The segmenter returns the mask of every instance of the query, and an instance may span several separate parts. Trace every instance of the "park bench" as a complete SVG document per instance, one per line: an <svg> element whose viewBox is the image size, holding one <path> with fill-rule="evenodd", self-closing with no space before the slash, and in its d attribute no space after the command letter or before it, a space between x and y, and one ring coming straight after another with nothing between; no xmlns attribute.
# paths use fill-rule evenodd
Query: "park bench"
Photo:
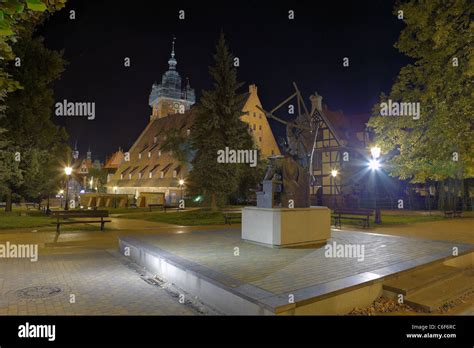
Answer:
<svg viewBox="0 0 474 348"><path fill-rule="evenodd" d="M161 207L159 208L164 209L164 205L162 204L154 203L152 204L148 204L149 210L152 211L152 208L155 207Z"/></svg>
<svg viewBox="0 0 474 348"><path fill-rule="evenodd" d="M29 209L30 211L30 208L34 209L38 206L37 205L36 203L25 203L25 205L28 211Z"/></svg>
<svg viewBox="0 0 474 348"><path fill-rule="evenodd" d="M227 224L231 225L232 220L241 220L242 212L242 210L240 209L226 209L222 210L223 215L224 213L225 224Z"/></svg>
<svg viewBox="0 0 474 348"><path fill-rule="evenodd" d="M462 210L445 210L444 213L445 217L453 217L451 218L458 217L462 217Z"/></svg>
<svg viewBox="0 0 474 348"><path fill-rule="evenodd" d="M172 209L176 209L177 211L182 210L178 205L171 205L165 204L163 207L164 212L165 212L166 214L167 210Z"/></svg>
<svg viewBox="0 0 474 348"><path fill-rule="evenodd" d="M363 228L369 227L369 219L373 214L373 210L369 209L358 209L342 208L338 208L340 209L335 209L333 214L334 222L335 227L339 226L341 229L341 220L344 219L354 220L358 220L363 222Z"/></svg>
<svg viewBox="0 0 474 348"><path fill-rule="evenodd" d="M102 224L100 228L102 232L104 229L104 224L112 220L104 220L104 218L109 216L108 210L71 210L69 211L52 211L51 215L57 219L56 222L51 223L56 225L56 231L59 235L60 231L60 225L67 224L90 223L98 223ZM81 220L63 221L72 218L97 218L93 220Z"/></svg>

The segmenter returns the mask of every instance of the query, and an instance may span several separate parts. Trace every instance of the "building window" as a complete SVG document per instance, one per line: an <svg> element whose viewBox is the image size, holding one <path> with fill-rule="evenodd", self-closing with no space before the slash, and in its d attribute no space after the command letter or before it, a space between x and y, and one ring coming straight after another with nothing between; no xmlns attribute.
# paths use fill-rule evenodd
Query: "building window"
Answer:
<svg viewBox="0 0 474 348"><path fill-rule="evenodd" d="M259 130L262 130L262 126L260 124L259 126Z"/></svg>
<svg viewBox="0 0 474 348"><path fill-rule="evenodd" d="M173 172L173 178L176 178L177 176L177 172L175 169Z"/></svg>
<svg viewBox="0 0 474 348"><path fill-rule="evenodd" d="M142 177L142 173L139 172L138 174L138 178L141 179Z"/></svg>
<svg viewBox="0 0 474 348"><path fill-rule="evenodd" d="M191 132L191 130L189 129L187 129L187 136L189 136Z"/></svg>
<svg viewBox="0 0 474 348"><path fill-rule="evenodd" d="M149 178L152 178L152 172L149 172Z"/></svg>
<svg viewBox="0 0 474 348"><path fill-rule="evenodd" d="M256 117L256 112L253 112L253 116Z"/></svg>
<svg viewBox="0 0 474 348"><path fill-rule="evenodd" d="M129 181L132 177L132 174L129 174Z"/></svg>
<svg viewBox="0 0 474 348"><path fill-rule="evenodd" d="M262 137L259 137L259 141L262 142Z"/></svg>
<svg viewBox="0 0 474 348"><path fill-rule="evenodd" d="M148 158L151 158L151 152L149 150L148 154Z"/></svg>
<svg viewBox="0 0 474 348"><path fill-rule="evenodd" d="M317 152L315 153L314 164L314 169L317 170L321 170L322 168L322 152Z"/></svg>
<svg viewBox="0 0 474 348"><path fill-rule="evenodd" d="M262 114L259 114L259 118L261 119L262 118Z"/></svg>
<svg viewBox="0 0 474 348"><path fill-rule="evenodd" d="M253 130L256 130L256 124L253 124Z"/></svg>
<svg viewBox="0 0 474 348"><path fill-rule="evenodd" d="M138 154L138 159L141 159L142 155L141 157L141 153Z"/></svg>
<svg viewBox="0 0 474 348"><path fill-rule="evenodd" d="M161 154L161 150L158 151L158 155L160 158Z"/></svg>
<svg viewBox="0 0 474 348"><path fill-rule="evenodd" d="M121 174L120 177L121 180L123 180L123 174Z"/></svg>
<svg viewBox="0 0 474 348"><path fill-rule="evenodd" d="M271 154L274 155L274 150L271 150Z"/></svg>
<svg viewBox="0 0 474 348"><path fill-rule="evenodd" d="M160 178L163 179L164 177L164 173L162 170L160 173Z"/></svg>
<svg viewBox="0 0 474 348"><path fill-rule="evenodd" d="M157 138L156 135L153 139L153 142L156 143L157 142Z"/></svg>

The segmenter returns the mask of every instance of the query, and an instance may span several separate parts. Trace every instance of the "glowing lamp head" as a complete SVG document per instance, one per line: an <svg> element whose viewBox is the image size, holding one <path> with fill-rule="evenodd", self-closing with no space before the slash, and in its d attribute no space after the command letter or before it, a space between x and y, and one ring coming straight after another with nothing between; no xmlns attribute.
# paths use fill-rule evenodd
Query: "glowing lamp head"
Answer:
<svg viewBox="0 0 474 348"><path fill-rule="evenodd" d="M371 159L369 162L369 168L372 170L378 170L380 167L380 163L379 161L375 159Z"/></svg>
<svg viewBox="0 0 474 348"><path fill-rule="evenodd" d="M182 186L184 185L184 180L182 179L179 180L179 185Z"/></svg>
<svg viewBox="0 0 474 348"><path fill-rule="evenodd" d="M331 175L332 177L336 177L338 174L338 170L337 169L333 169L332 171L331 169Z"/></svg>
<svg viewBox="0 0 474 348"><path fill-rule="evenodd" d="M113 189L116 194L118 188L116 187L118 186L114 186Z"/></svg>
<svg viewBox="0 0 474 348"><path fill-rule="evenodd" d="M64 171L67 176L71 175L72 171L72 167L68 167L70 166L66 167L65 166Z"/></svg>
<svg viewBox="0 0 474 348"><path fill-rule="evenodd" d="M371 156L372 154L373 159L378 159L380 157L381 151L380 147L376 146L374 147L372 147L370 151L371 151Z"/></svg>
<svg viewBox="0 0 474 348"><path fill-rule="evenodd" d="M61 189L59 192L60 195L64 194L64 190Z"/></svg>

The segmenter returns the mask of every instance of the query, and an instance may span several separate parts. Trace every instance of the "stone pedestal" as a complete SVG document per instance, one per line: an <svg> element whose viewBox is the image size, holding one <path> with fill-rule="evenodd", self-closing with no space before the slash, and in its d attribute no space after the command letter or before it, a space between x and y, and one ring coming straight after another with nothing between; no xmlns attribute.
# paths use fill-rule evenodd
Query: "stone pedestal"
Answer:
<svg viewBox="0 0 474 348"><path fill-rule="evenodd" d="M309 244L323 244L330 236L330 211L327 207L319 206L307 208L269 208L247 207L243 208L242 213L242 239L270 246L278 247L293 246Z"/></svg>

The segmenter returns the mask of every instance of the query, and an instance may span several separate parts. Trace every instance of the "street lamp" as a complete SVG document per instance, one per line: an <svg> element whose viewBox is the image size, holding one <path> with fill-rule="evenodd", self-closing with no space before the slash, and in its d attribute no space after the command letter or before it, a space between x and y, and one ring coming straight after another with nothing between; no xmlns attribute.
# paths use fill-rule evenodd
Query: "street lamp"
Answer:
<svg viewBox="0 0 474 348"><path fill-rule="evenodd" d="M179 180L179 185L181 189L181 203L183 200L183 194L184 180L182 179Z"/></svg>
<svg viewBox="0 0 474 348"><path fill-rule="evenodd" d="M370 149L370 150L372 157L372 159L370 160L368 165L370 169L374 172L374 197L375 219L375 223L380 225L381 221L381 212L379 208L377 206L377 183L376 181L377 175L376 171L381 167L381 165L378 159L381 155L381 151L380 147L376 146L375 146Z"/></svg>
<svg viewBox="0 0 474 348"><path fill-rule="evenodd" d="M64 168L64 171L66 175L66 195L65 210L69 210L68 199L69 180L69 179L72 172L72 168L68 166Z"/></svg>
<svg viewBox="0 0 474 348"><path fill-rule="evenodd" d="M62 208L62 206L63 202L62 202L64 195L64 191L62 188L58 193L60 197L60 208Z"/></svg>
<svg viewBox="0 0 474 348"><path fill-rule="evenodd" d="M331 180L333 184L332 186L331 184L331 189L335 191L331 193L333 193L334 201L334 207L336 207L337 203L336 197L337 189L336 182L335 180L338 174L338 170L336 169L332 169L331 172ZM336 188L335 190L333 189Z"/></svg>
<svg viewBox="0 0 474 348"><path fill-rule="evenodd" d="M117 186L115 186L113 187L114 193L114 208L117 208L116 204L116 200L117 188L118 190Z"/></svg>

